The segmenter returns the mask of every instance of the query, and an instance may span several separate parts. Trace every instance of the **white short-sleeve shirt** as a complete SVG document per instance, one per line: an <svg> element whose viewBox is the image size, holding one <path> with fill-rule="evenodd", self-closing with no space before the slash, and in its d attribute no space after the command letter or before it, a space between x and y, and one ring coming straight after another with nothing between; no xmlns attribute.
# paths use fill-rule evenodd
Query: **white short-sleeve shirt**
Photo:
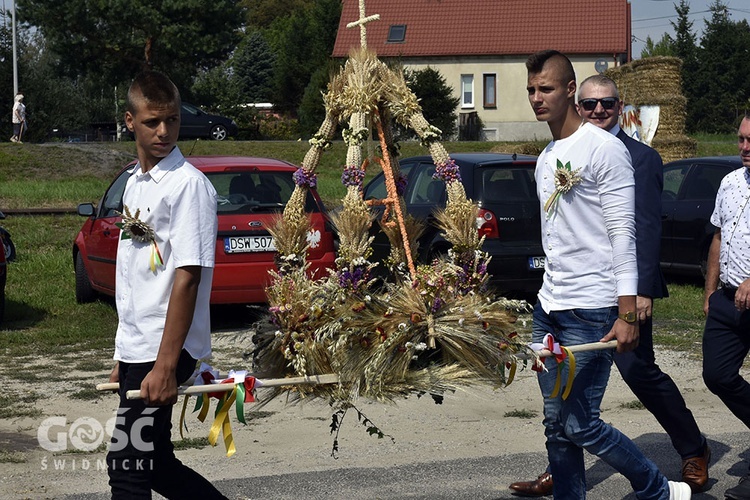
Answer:
<svg viewBox="0 0 750 500"><path fill-rule="evenodd" d="M145 174L138 164L127 182L122 201L133 216L139 210L139 218L153 229L163 265L151 270L152 245L121 237L118 245L115 296L119 320L115 343L114 360L135 363L149 362L156 360L163 333L169 301L177 267L200 266L202 270L194 316L184 346L194 359L206 358L211 354L209 304L214 262L217 230L216 191L205 175L185 160L176 146L170 154Z"/></svg>
<svg viewBox="0 0 750 500"><path fill-rule="evenodd" d="M711 223L721 230L720 263L720 280L725 283L736 287L750 277L750 168L742 167L731 172L724 177L718 191L714 210L710 219Z"/></svg>

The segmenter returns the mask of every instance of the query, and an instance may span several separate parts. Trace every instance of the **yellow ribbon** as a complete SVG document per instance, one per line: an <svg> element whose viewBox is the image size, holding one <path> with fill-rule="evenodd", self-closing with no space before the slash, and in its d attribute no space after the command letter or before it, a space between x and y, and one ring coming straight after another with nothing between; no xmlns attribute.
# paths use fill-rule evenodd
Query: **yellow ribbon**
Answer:
<svg viewBox="0 0 750 500"><path fill-rule="evenodd" d="M560 349L566 353L569 361L568 364L568 373L566 385L562 395L562 399L566 400L570 393L575 375L575 370L576 364L574 354L566 347L560 345ZM550 397L551 398L555 398L559 393L561 386L562 371L564 363L564 361L558 361L557 374L555 385Z"/></svg>
<svg viewBox="0 0 750 500"><path fill-rule="evenodd" d="M514 379L516 372L517 368L517 364L515 361L511 362L510 363L510 367L507 382L506 381L505 387L507 387L511 384Z"/></svg>
<svg viewBox="0 0 750 500"><path fill-rule="evenodd" d="M209 443L215 447L218 440L219 432L223 433L225 449L227 450L226 456L230 457L236 453L228 412L232 406L236 398L237 388L235 387L227 398L220 399L218 410L208 436Z"/></svg>

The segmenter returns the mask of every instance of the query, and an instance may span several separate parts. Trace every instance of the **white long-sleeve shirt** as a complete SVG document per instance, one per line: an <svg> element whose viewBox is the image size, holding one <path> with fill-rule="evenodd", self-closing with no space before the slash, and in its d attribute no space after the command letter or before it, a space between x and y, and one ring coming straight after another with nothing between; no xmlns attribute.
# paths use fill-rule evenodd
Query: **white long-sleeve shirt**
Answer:
<svg viewBox="0 0 750 500"><path fill-rule="evenodd" d="M634 210L634 171L629 153L621 141L610 133L590 124L585 124L569 137L551 142L538 158L535 174L542 213L542 241L546 257L544 281L538 296L542 307L546 312L581 308L586 309L616 306L618 296L637 295L638 276L637 271ZM545 203L555 191L555 171L559 160L563 165L569 162L572 170L579 170L581 181L559 199L549 215L544 211Z"/></svg>

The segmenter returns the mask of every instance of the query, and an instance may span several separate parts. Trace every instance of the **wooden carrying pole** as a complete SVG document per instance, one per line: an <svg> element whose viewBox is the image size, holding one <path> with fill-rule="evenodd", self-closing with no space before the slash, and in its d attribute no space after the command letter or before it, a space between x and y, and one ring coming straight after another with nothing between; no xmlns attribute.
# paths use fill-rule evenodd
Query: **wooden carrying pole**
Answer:
<svg viewBox="0 0 750 500"><path fill-rule="evenodd" d="M312 376L256 380L256 388L314 384L334 384L340 382L337 374L323 374ZM222 383L181 386L178 390L178 395L185 395L220 392L227 392L233 390L234 384L228 382ZM572 353L617 348L617 343L616 339L608 342L596 342L571 346L566 349ZM101 383L96 385L96 389L102 391L119 390L119 383ZM126 393L127 399L141 399L140 390L131 390ZM552 356L553 352L543 349L534 353L538 357L542 358ZM515 356L520 359L528 359L532 357L532 353L520 353Z"/></svg>
<svg viewBox="0 0 750 500"><path fill-rule="evenodd" d="M268 379L264 380L260 379L256 379L256 387L275 387L296 385L319 384L333 384L339 381L338 375L334 374L323 374L303 377ZM178 395L185 395L220 392L228 392L234 389L235 385L232 383L205 384L188 386L183 386L178 389ZM103 383L96 386L97 390L115 390L119 389L119 383ZM140 390L131 390L126 392L126 399L141 399Z"/></svg>
<svg viewBox="0 0 750 500"><path fill-rule="evenodd" d="M612 340L607 342L597 342L575 345L567 347L567 350L572 353L600 350L611 349L617 347L617 340ZM543 349L534 353L541 358L552 356L555 355L547 349ZM529 359L530 355L524 354L519 354L516 356L520 359Z"/></svg>

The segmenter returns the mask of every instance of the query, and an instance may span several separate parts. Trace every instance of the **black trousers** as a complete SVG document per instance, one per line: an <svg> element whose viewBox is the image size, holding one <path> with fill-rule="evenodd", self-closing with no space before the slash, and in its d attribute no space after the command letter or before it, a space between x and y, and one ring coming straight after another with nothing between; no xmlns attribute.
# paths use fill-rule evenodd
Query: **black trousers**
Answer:
<svg viewBox="0 0 750 500"><path fill-rule="evenodd" d="M735 416L741 420L746 426L750 428L750 384L738 374L750 349L750 311L739 312L734 305L735 288L720 288L709 297L709 310L706 321L703 339L703 379L709 390L718 396Z"/></svg>
<svg viewBox="0 0 750 500"><path fill-rule="evenodd" d="M683 460L702 455L705 441L693 416L674 381L656 364L653 346L652 321L650 317L646 322L639 324L640 337L638 346L635 350L625 353L615 353L614 361L624 380L638 399L655 418L668 434L675 449Z"/></svg>
<svg viewBox="0 0 750 500"><path fill-rule="evenodd" d="M213 485L196 472L182 464L175 456L171 436L172 405L147 407L142 400L128 400L125 396L128 390L140 389L141 383L155 363L127 363L119 362L120 404L107 460L109 480L113 499L152 499L152 490L170 499L221 499L225 498ZM185 382L195 370L196 361L183 349L177 368L177 383Z"/></svg>

